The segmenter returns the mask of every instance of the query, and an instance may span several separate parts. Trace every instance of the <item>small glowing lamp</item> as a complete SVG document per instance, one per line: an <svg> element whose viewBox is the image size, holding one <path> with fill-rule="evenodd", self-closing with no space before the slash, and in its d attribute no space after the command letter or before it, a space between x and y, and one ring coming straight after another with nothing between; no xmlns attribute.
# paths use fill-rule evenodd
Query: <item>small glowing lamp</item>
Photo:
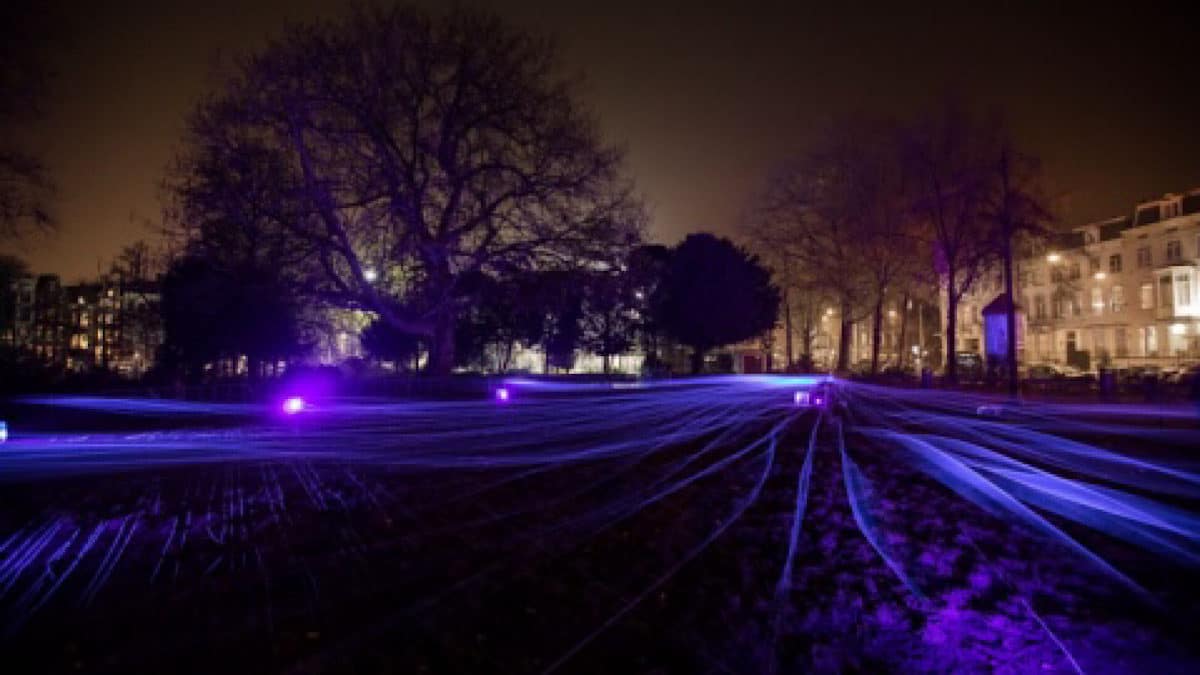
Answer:
<svg viewBox="0 0 1200 675"><path fill-rule="evenodd" d="M1046 260L1050 263L1058 263L1061 259L1061 255L1056 252L1051 252L1046 256Z"/></svg>
<svg viewBox="0 0 1200 675"><path fill-rule="evenodd" d="M1169 330L1171 335L1180 336L1186 334L1186 328L1185 324L1181 323L1176 323L1171 325Z"/></svg>
<svg viewBox="0 0 1200 675"><path fill-rule="evenodd" d="M363 271L363 276L366 281L370 283L376 281L378 277L377 271L373 268L368 268Z"/></svg>
<svg viewBox="0 0 1200 675"><path fill-rule="evenodd" d="M6 442L8 438L8 429L7 424L4 420L0 420L0 443Z"/></svg>
<svg viewBox="0 0 1200 675"><path fill-rule="evenodd" d="M1106 277L1106 273L1102 271L1098 271L1094 274L1094 278L1097 280L1104 280Z"/></svg>
<svg viewBox="0 0 1200 675"><path fill-rule="evenodd" d="M805 406L810 404L810 395L808 391L799 390L794 393L794 404L798 406Z"/></svg>
<svg viewBox="0 0 1200 675"><path fill-rule="evenodd" d="M506 387L500 387L495 390L495 397L496 401L501 402L505 402L509 401L510 397L510 390Z"/></svg>
<svg viewBox="0 0 1200 675"><path fill-rule="evenodd" d="M306 404L303 398L298 396L293 396L285 399L282 405L282 409L285 414L292 415L298 414L306 409Z"/></svg>

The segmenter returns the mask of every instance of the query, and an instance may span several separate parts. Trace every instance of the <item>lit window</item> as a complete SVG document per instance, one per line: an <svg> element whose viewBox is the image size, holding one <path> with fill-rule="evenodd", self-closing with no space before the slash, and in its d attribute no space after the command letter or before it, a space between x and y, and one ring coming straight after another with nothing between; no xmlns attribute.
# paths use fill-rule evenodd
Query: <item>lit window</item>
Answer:
<svg viewBox="0 0 1200 675"><path fill-rule="evenodd" d="M1190 293L1191 287L1189 274L1179 274L1175 276L1175 303L1177 307L1185 307L1191 305Z"/></svg>
<svg viewBox="0 0 1200 675"><path fill-rule="evenodd" d="M1111 300L1112 310L1114 313L1118 313L1122 311L1125 303L1123 293L1123 286L1113 286L1111 290Z"/></svg>
<svg viewBox="0 0 1200 675"><path fill-rule="evenodd" d="M1092 288L1092 303L1094 314L1099 315L1102 313L1104 305L1102 288L1097 287Z"/></svg>
<svg viewBox="0 0 1200 675"><path fill-rule="evenodd" d="M1172 240L1167 242L1166 251L1166 258L1168 262L1176 262L1180 260L1182 256L1181 243L1179 240Z"/></svg>
<svg viewBox="0 0 1200 675"><path fill-rule="evenodd" d="M1149 283L1146 283L1141 285L1140 293L1141 303L1140 302L1141 309L1152 309L1154 305L1153 290L1153 285Z"/></svg>
<svg viewBox="0 0 1200 675"><path fill-rule="evenodd" d="M1113 273L1117 273L1121 271L1121 256L1118 254L1114 254L1109 257L1109 272Z"/></svg>
<svg viewBox="0 0 1200 675"><path fill-rule="evenodd" d="M1039 295L1035 297L1035 318L1040 319L1044 319L1046 314L1046 302L1044 296Z"/></svg>

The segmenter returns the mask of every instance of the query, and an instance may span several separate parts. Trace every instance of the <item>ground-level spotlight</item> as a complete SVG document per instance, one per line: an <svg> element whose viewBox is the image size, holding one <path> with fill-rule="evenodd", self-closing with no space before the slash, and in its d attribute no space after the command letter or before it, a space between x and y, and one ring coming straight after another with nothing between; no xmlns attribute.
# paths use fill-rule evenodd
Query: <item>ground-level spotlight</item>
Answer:
<svg viewBox="0 0 1200 675"><path fill-rule="evenodd" d="M806 406L810 405L810 392L803 390L799 390L794 393L793 401L795 406Z"/></svg>
<svg viewBox="0 0 1200 675"><path fill-rule="evenodd" d="M292 415L298 414L306 409L306 401L301 397L297 396L293 396L285 399L282 404L282 410L285 414Z"/></svg>
<svg viewBox="0 0 1200 675"><path fill-rule="evenodd" d="M502 403L510 400L510 390L506 387L500 387L495 390L495 400Z"/></svg>
<svg viewBox="0 0 1200 675"><path fill-rule="evenodd" d="M0 443L6 442L8 438L8 429L7 424L4 420L0 420Z"/></svg>

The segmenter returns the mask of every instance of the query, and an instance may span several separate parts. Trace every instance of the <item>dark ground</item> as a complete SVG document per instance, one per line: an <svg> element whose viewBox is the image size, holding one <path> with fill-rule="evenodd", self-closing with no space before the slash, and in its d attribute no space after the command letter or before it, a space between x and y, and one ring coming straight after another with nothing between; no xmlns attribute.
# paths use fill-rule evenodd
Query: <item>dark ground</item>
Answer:
<svg viewBox="0 0 1200 675"><path fill-rule="evenodd" d="M852 385L832 411L793 409L788 386L731 380L686 387L630 391L586 388L520 396L511 407L485 401L418 404L368 402L283 422L254 409L189 407L164 411L67 402L7 410L13 432L34 424L44 432L0 444L0 613L5 672L297 672L563 673L842 672L1200 672L1200 471L1200 430L1180 408L1134 410L1120 417L1098 407L985 411L959 394L905 393ZM963 449L952 472L889 434L936 443L952 437L1001 452L1021 465L977 465ZM1027 435L1006 447L1006 428Z"/></svg>

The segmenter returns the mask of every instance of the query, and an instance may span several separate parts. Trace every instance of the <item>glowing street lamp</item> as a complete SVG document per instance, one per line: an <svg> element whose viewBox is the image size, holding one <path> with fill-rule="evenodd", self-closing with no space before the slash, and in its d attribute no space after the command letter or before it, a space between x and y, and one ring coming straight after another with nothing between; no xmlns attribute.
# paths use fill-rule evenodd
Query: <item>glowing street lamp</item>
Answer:
<svg viewBox="0 0 1200 675"><path fill-rule="evenodd" d="M1061 261L1061 255L1056 252L1051 252L1046 256L1046 260L1051 264L1055 264Z"/></svg>
<svg viewBox="0 0 1200 675"><path fill-rule="evenodd" d="M366 268L363 272L363 276L365 280L369 283L376 281L378 277L377 271L373 268Z"/></svg>
<svg viewBox="0 0 1200 675"><path fill-rule="evenodd" d="M497 402L502 403L506 402L510 400L510 390L506 387L500 387L495 390L495 398Z"/></svg>

